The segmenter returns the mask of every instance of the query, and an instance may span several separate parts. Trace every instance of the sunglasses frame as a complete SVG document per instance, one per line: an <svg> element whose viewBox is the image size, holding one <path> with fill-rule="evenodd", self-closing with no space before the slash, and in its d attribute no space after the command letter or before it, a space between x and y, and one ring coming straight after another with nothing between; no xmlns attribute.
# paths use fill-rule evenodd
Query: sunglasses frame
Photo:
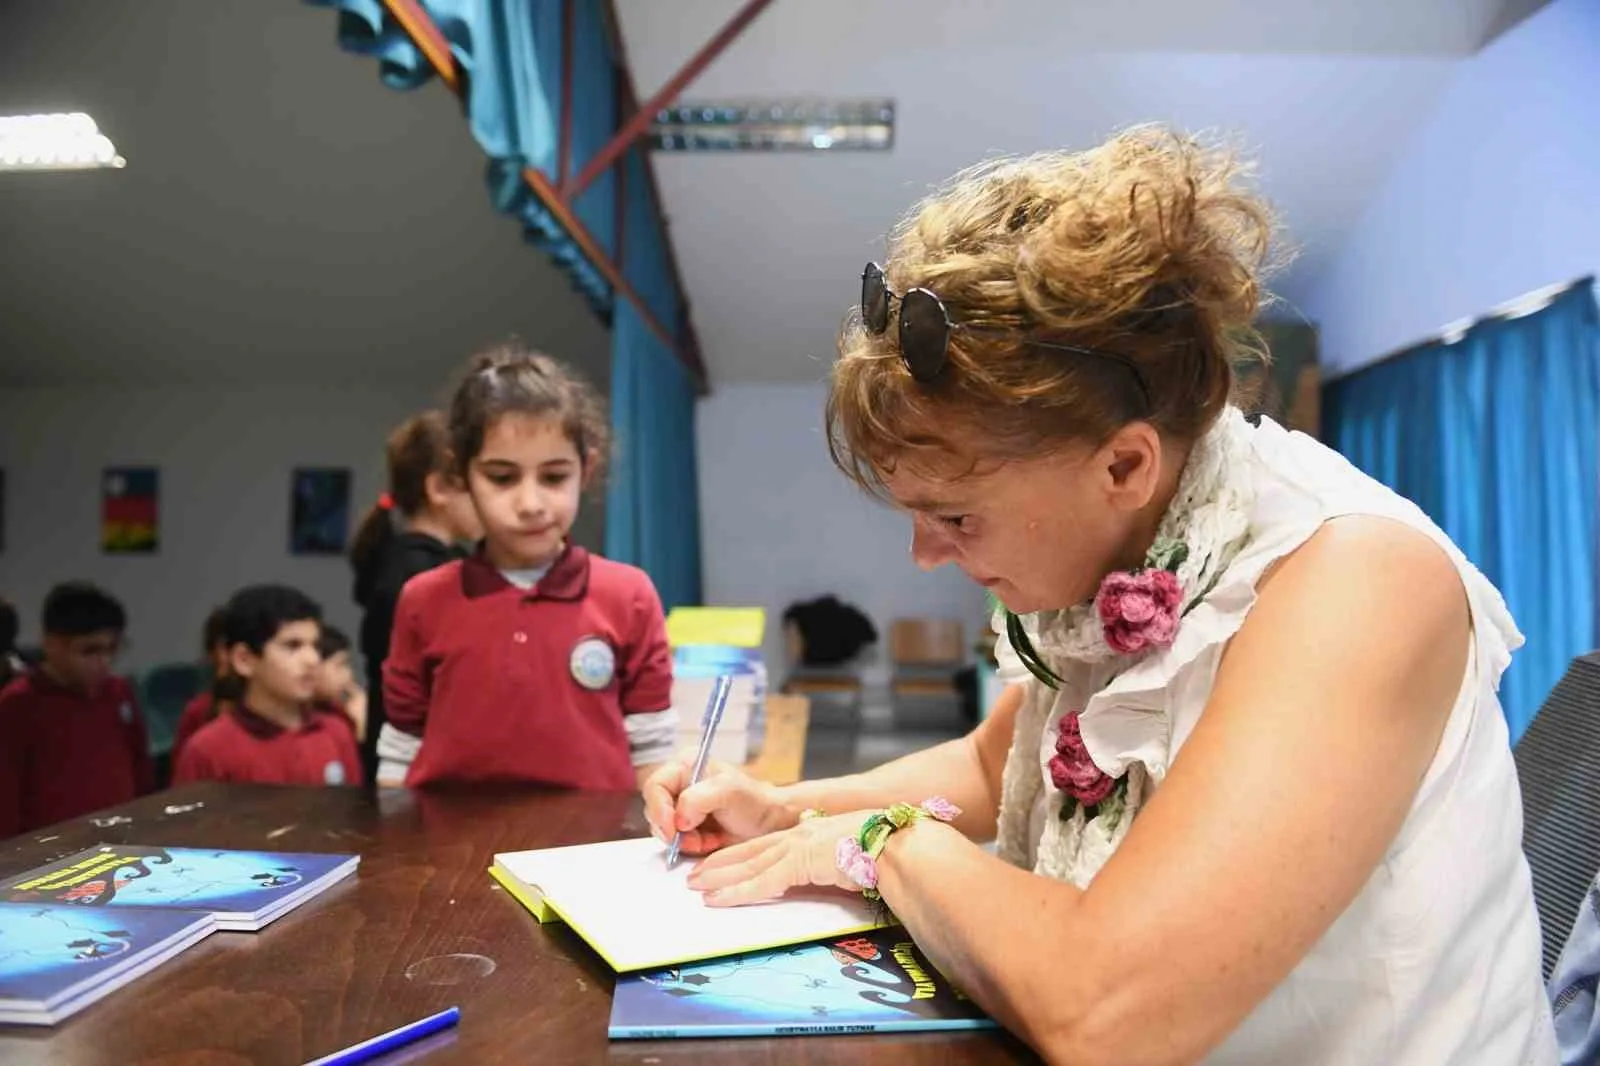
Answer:
<svg viewBox="0 0 1600 1066"><path fill-rule="evenodd" d="M860 311L864 328L875 337L887 332L893 306L897 300L901 305L897 334L901 359L913 379L923 385L932 384L940 377L948 364L949 335L956 330L988 335L1005 335L1012 331L978 327L952 320L942 299L930 289L917 287L900 294L891 289L881 266L870 261L863 269ZM1137 385L1147 412L1151 407L1151 395L1143 374L1131 359L1121 354L1082 346L1034 340L1024 337L1022 342L1030 346L1066 352L1114 362L1126 368ZM924 331L935 326L939 328L937 344L921 338L931 336Z"/></svg>

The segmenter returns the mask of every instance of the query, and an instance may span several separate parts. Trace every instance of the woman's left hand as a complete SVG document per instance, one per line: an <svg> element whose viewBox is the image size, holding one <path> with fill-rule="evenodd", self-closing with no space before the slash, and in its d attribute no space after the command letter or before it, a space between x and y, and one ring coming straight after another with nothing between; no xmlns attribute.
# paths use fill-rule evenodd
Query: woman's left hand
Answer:
<svg viewBox="0 0 1600 1066"><path fill-rule="evenodd" d="M706 905L721 907L743 905L777 898L792 887L812 885L835 887L854 892L862 890L838 868L836 854L841 838L854 838L872 811L865 810L850 814L804 819L792 828L768 834L719 850L704 859L688 876L689 887L704 894Z"/></svg>

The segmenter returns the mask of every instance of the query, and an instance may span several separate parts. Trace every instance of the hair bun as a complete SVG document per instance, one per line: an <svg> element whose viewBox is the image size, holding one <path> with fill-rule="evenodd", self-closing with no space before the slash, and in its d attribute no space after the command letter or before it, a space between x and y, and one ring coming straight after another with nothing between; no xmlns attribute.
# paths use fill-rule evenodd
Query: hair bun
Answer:
<svg viewBox="0 0 1600 1066"><path fill-rule="evenodd" d="M1267 267L1276 224L1269 208L1243 181L1252 171L1231 151L1158 126L1135 127L1085 154L1034 157L1022 166L1036 187L1033 198L1051 198L1058 207L1021 236L1016 265L1020 296L1034 319L1060 328L1097 332L1139 326L1138 318L1186 309L1199 314L1212 329L1226 331L1251 325L1262 304L1261 278Z"/></svg>

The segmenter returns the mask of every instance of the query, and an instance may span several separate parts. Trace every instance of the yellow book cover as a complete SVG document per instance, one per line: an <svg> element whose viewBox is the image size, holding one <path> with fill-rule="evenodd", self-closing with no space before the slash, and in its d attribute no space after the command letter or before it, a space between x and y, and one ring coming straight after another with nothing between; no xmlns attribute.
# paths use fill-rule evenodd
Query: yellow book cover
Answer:
<svg viewBox="0 0 1600 1066"><path fill-rule="evenodd" d="M666 619L668 642L674 648L685 646L708 645L754 648L761 647L764 639L765 609L752 607L678 607L669 612Z"/></svg>

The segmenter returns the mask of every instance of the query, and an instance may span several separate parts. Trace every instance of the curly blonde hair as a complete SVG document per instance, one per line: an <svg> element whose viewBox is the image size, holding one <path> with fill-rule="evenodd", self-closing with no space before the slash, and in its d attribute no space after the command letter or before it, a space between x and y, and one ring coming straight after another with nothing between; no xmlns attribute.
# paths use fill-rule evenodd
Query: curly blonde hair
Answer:
<svg viewBox="0 0 1600 1066"><path fill-rule="evenodd" d="M1157 126L1134 127L1083 153L1051 152L968 169L915 208L894 232L885 280L894 293L928 288L945 303L952 321L975 328L952 330L944 372L930 384L918 384L901 360L894 324L875 336L862 325L859 309L845 319L826 412L830 453L842 472L873 492L900 461L931 466L954 452L970 452L970 440L982 441L980 460L1019 458L1066 441L1100 441L1134 418L1147 420L1166 436L1192 441L1214 421L1234 393L1233 363L1267 354L1252 326L1263 303L1263 279L1275 246L1274 217L1268 205L1247 185L1250 169L1225 148ZM1067 344L1115 354L1105 359L1032 344ZM965 430L966 448L957 448L952 433Z"/></svg>

